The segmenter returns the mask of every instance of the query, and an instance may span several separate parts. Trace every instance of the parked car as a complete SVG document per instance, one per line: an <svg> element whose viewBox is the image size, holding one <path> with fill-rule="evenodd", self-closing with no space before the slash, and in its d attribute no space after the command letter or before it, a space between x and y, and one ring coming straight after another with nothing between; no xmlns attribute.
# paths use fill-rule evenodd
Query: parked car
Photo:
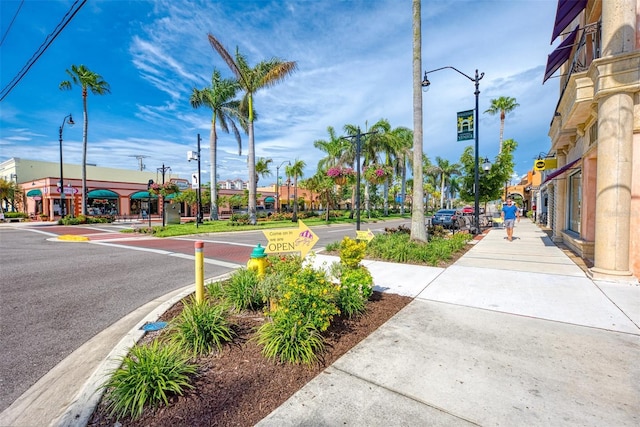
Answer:
<svg viewBox="0 0 640 427"><path fill-rule="evenodd" d="M462 208L462 214L465 215L473 215L474 213L474 209L472 206L468 206L468 205ZM482 215L485 213L485 209L483 207L479 207L479 214Z"/></svg>
<svg viewBox="0 0 640 427"><path fill-rule="evenodd" d="M441 209L435 213L433 217L431 222L433 226L439 225L449 229L460 229L465 227L466 223L461 211L450 209Z"/></svg>

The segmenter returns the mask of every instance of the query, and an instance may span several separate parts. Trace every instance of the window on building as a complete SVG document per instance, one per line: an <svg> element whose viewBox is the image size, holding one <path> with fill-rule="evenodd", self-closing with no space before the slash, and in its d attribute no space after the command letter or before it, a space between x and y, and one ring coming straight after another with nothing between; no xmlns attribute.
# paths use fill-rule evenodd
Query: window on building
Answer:
<svg viewBox="0 0 640 427"><path fill-rule="evenodd" d="M581 186L582 176L581 171L571 175L569 178L569 193L568 216L569 222L568 226L569 230L580 233L581 205L582 196L581 193Z"/></svg>

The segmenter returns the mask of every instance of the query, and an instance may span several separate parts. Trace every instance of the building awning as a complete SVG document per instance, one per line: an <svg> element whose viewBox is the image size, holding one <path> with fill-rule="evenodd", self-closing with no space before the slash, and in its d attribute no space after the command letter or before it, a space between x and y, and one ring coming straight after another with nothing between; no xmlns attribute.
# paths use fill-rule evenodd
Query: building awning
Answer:
<svg viewBox="0 0 640 427"><path fill-rule="evenodd" d="M274 203L275 201L275 199L274 198L269 196L270 197L266 197L264 200L265 203Z"/></svg>
<svg viewBox="0 0 640 427"><path fill-rule="evenodd" d="M559 68L568 60L571 55L574 43L576 39L579 26L576 27L569 36L563 40L561 44L548 56L547 64L544 76L543 83L551 77L555 72Z"/></svg>
<svg viewBox="0 0 640 427"><path fill-rule="evenodd" d="M31 189L33 190L29 190L26 195L27 197L31 197L42 196L42 193L40 189Z"/></svg>
<svg viewBox="0 0 640 427"><path fill-rule="evenodd" d="M157 198L157 196L155 195L149 195L151 194L147 191L140 191L131 195L130 197L132 200L145 199L153 198Z"/></svg>
<svg viewBox="0 0 640 427"><path fill-rule="evenodd" d="M89 192L87 196L89 199L93 198L108 199L118 199L119 195L116 193L110 190L104 189L96 189L98 190L93 190Z"/></svg>
<svg viewBox="0 0 640 427"><path fill-rule="evenodd" d="M572 168L575 164L581 160L581 158L579 158L575 160L570 162L556 171L548 175L545 179L543 183L543 184L555 178L556 178L568 170Z"/></svg>
<svg viewBox="0 0 640 427"><path fill-rule="evenodd" d="M557 8L555 21L551 39L552 44L556 39L578 15L585 9L588 0L559 0Z"/></svg>

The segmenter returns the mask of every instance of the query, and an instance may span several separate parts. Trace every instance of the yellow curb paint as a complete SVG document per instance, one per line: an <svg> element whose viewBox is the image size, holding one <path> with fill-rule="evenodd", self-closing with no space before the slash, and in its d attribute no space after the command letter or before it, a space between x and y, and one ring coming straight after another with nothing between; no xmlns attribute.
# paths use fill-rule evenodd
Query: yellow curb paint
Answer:
<svg viewBox="0 0 640 427"><path fill-rule="evenodd" d="M58 240L69 241L76 241L78 242L87 241L91 240L89 238L85 236L69 235L60 235L59 237L58 235Z"/></svg>

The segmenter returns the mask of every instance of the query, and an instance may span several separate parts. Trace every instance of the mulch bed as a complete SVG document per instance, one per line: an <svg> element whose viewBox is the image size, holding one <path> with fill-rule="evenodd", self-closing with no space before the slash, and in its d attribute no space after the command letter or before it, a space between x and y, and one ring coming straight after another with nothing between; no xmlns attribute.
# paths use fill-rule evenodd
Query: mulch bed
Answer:
<svg viewBox="0 0 640 427"><path fill-rule="evenodd" d="M233 344L227 346L219 353L197 359L198 371L193 390L189 390L182 396L175 396L170 399L170 405L146 409L143 415L134 421L128 418L117 420L122 426L159 427L178 426L252 426L269 414L312 379L389 319L409 303L413 298L394 294L374 292L365 314L355 319L336 318L325 334L325 351L321 356L320 362L312 366L283 364L267 360L261 353L261 349L252 339L254 332L265 320L261 313L243 313L232 318L237 336ZM101 401L87 426L116 426L116 420L108 416L104 401ZM169 320L183 309L180 302L163 315L161 320ZM157 333L149 333L144 339L150 341Z"/></svg>

